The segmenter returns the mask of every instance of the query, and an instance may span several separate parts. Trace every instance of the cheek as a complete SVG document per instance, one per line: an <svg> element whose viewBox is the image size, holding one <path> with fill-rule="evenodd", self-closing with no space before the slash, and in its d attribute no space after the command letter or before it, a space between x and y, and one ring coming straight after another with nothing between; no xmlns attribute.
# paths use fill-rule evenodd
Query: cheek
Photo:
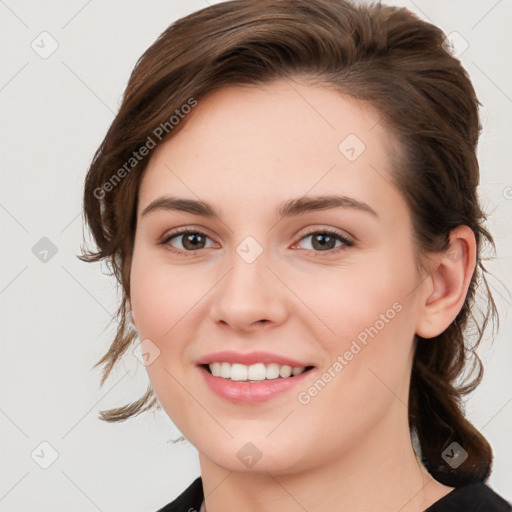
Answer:
<svg viewBox="0 0 512 512"><path fill-rule="evenodd" d="M166 265L145 256L142 251L138 254L134 253L131 272L131 303L138 330L141 337L153 339L157 344L170 337L179 326L180 320L185 318L192 310L194 306L207 291L207 283L201 281L198 275L183 270L184 267Z"/></svg>
<svg viewBox="0 0 512 512"><path fill-rule="evenodd" d="M399 298L399 294L387 285L370 280L346 278L344 289L335 284L323 289L322 295L310 295L314 309L334 333L325 334L322 343L327 356L316 380L298 391L299 413L303 414L304 421L320 423L326 437L342 444L348 439L354 442L361 437L386 414L390 407L397 406L402 410L402 405L397 400L407 403L407 394L414 332L407 307Z"/></svg>
<svg viewBox="0 0 512 512"><path fill-rule="evenodd" d="M322 344L327 353L326 369L336 376L333 380L339 383L328 387L342 389L349 408L353 398L352 406L357 407L357 397L368 396L370 400L379 400L379 393L389 394L389 388L405 390L410 367L415 328L413 297L410 293L415 274L414 266L407 261L402 261L399 273L394 259L382 259L380 264L376 261L362 272L348 272L337 279L331 279L315 286L303 286L300 293L308 299L308 305L327 328L322 328ZM316 325L322 324L316 320Z"/></svg>
<svg viewBox="0 0 512 512"><path fill-rule="evenodd" d="M295 288L298 296L306 298L306 302L312 314L309 323L313 322L313 316L317 317L317 324L323 324L326 332L325 340L329 348L337 348L356 338L363 342L371 335L383 334L397 328L396 320L404 306L405 288L403 281L392 277L389 271L368 269L364 271L340 272L339 277L330 276L324 280L310 280Z"/></svg>
<svg viewBox="0 0 512 512"><path fill-rule="evenodd" d="M187 381L189 374L184 373L183 362L186 357L187 341L193 338L193 334L186 331L190 329L190 319L194 312L194 306L205 292L199 278L188 275L179 267L171 267L155 260L142 250L134 250L131 273L131 304L140 341L151 340L152 361L145 368L160 403L179 429L188 431L187 427L193 420L190 416L192 411L196 411L194 401L182 386Z"/></svg>

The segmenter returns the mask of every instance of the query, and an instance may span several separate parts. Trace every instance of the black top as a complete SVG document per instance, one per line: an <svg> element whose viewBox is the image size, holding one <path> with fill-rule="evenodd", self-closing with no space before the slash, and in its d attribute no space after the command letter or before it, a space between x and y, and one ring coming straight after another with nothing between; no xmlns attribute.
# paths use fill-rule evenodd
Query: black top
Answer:
<svg viewBox="0 0 512 512"><path fill-rule="evenodd" d="M482 483L471 484L456 488L429 507L423 512L511 512L512 508L510 504L493 491L490 487ZM157 511L158 512L199 512L204 497L201 477L198 477L189 487L172 502Z"/></svg>

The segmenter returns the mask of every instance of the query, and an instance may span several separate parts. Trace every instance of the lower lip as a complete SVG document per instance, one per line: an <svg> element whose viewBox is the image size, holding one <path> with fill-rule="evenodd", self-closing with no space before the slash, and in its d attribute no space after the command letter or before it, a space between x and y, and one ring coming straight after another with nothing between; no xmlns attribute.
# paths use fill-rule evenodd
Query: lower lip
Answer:
<svg viewBox="0 0 512 512"><path fill-rule="evenodd" d="M252 404L264 402L292 388L303 381L315 369L311 369L293 377L272 379L260 381L234 381L220 377L213 376L205 367L198 366L209 388L219 396L231 402L239 404Z"/></svg>

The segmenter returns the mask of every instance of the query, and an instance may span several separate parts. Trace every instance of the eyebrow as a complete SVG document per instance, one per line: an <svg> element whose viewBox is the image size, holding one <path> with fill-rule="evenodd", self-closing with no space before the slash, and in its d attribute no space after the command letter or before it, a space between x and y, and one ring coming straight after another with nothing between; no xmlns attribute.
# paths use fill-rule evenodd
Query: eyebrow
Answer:
<svg viewBox="0 0 512 512"><path fill-rule="evenodd" d="M298 215L313 211L330 209L339 207L353 209L365 212L377 217L377 212L366 203L346 196L332 195L326 195L322 196L305 196L298 198L288 200L282 203L277 213L281 217L299 216ZM152 201L142 212L141 217L145 216L151 213L159 210L170 211L180 211L206 217L212 217L216 216L214 208L207 202L199 200L180 198L173 196L162 196Z"/></svg>

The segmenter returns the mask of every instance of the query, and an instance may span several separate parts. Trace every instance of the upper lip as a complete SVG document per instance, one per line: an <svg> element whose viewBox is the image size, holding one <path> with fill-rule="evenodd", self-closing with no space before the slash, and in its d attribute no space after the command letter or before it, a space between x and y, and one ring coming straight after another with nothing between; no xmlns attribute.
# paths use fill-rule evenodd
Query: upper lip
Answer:
<svg viewBox="0 0 512 512"><path fill-rule="evenodd" d="M237 363L246 365L250 365L258 363L270 364L271 363L276 363L282 366L287 365L294 367L302 367L313 366L313 365L296 360L289 357L262 351L255 351L247 353L242 353L231 351L220 351L205 355L196 361L196 364L200 365L209 364L215 362L220 362Z"/></svg>

